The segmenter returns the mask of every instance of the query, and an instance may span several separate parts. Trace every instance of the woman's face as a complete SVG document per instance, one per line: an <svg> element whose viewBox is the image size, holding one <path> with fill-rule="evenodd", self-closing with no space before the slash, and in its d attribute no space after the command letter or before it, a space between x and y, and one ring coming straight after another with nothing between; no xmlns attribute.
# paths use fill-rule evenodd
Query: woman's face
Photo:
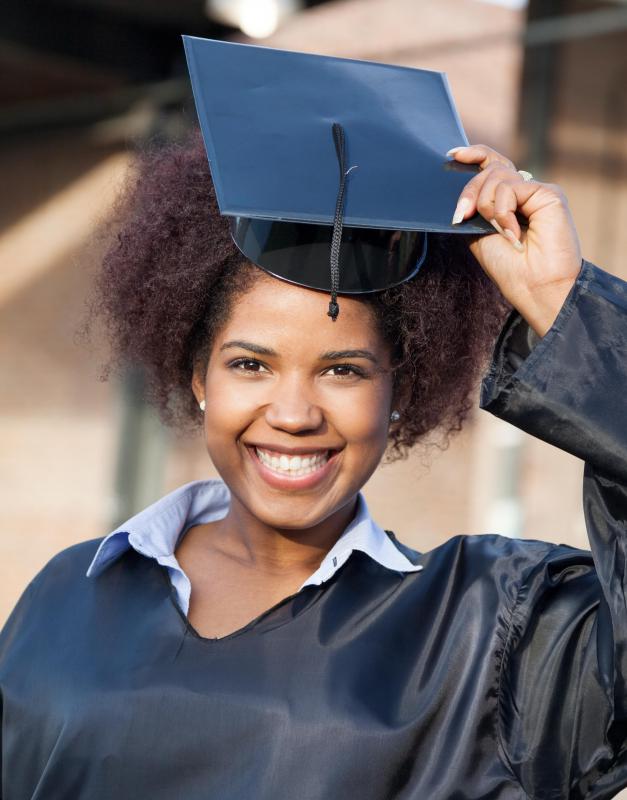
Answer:
<svg viewBox="0 0 627 800"><path fill-rule="evenodd" d="M206 399L205 432L209 456L234 497L253 517L277 529L304 529L319 524L350 503L376 467L385 451L392 398L392 381L389 349L377 330L369 308L358 300L340 297L340 315L334 323L327 315L329 295L261 275L247 293L237 299L227 323L215 338L205 376L195 373L193 387L197 400Z"/></svg>

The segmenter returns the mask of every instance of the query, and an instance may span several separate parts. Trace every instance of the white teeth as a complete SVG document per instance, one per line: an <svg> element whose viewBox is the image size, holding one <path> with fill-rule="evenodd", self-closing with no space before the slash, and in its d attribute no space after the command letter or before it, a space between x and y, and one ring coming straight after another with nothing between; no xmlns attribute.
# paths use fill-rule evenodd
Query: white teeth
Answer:
<svg viewBox="0 0 627 800"><path fill-rule="evenodd" d="M318 470L328 461L328 451L321 452L306 456L289 456L285 454L277 455L261 449L255 448L260 461L265 465L274 471L295 477L309 474Z"/></svg>

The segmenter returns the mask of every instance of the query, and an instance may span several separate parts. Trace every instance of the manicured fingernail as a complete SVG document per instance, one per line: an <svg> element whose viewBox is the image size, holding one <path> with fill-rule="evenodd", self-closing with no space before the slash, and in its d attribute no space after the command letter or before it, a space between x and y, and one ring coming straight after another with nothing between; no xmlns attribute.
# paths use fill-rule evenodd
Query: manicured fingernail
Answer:
<svg viewBox="0 0 627 800"><path fill-rule="evenodd" d="M491 219L490 222L497 231L499 233L502 235L506 235L504 230L501 226L496 220L497 219Z"/></svg>
<svg viewBox="0 0 627 800"><path fill-rule="evenodd" d="M524 252L524 248L520 241L516 238L512 231L508 229L503 229L501 225L495 219L489 220L497 232L506 237L518 252Z"/></svg>
<svg viewBox="0 0 627 800"><path fill-rule="evenodd" d="M450 156L465 148L464 146L459 146L451 149L446 152L446 156Z"/></svg>
<svg viewBox="0 0 627 800"><path fill-rule="evenodd" d="M458 224L462 222L464 218L465 213L470 206L470 200L467 198L461 198L458 203L455 210L452 220L452 224Z"/></svg>
<svg viewBox="0 0 627 800"><path fill-rule="evenodd" d="M507 238L518 252L524 252L524 248L522 244L515 236L511 230L506 229L504 233Z"/></svg>

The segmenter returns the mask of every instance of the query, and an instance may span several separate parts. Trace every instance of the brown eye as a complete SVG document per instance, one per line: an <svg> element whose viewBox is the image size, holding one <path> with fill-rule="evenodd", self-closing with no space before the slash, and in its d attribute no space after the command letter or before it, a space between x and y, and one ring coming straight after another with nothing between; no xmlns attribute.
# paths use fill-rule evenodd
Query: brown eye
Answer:
<svg viewBox="0 0 627 800"><path fill-rule="evenodd" d="M266 367L260 362L255 359L242 358L234 361L229 364L229 368L242 372L255 373L259 373L266 370Z"/></svg>
<svg viewBox="0 0 627 800"><path fill-rule="evenodd" d="M342 378L361 377L366 377L364 371L354 365L344 364L340 364L329 368L326 374L330 374L334 377Z"/></svg>

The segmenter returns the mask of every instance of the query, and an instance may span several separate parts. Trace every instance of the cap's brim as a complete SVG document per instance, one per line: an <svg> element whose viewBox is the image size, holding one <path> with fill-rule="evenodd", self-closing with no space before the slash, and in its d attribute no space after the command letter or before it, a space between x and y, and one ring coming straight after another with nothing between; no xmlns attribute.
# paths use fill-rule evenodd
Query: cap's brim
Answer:
<svg viewBox="0 0 627 800"><path fill-rule="evenodd" d="M306 287L331 292L331 278L329 258L333 228L327 225L269 221L242 217L230 217L231 233L234 242L246 258L275 277ZM396 231L343 227L339 261L339 294L361 294L380 291L405 282L416 275L425 259L427 251L427 233L423 231Z"/></svg>

